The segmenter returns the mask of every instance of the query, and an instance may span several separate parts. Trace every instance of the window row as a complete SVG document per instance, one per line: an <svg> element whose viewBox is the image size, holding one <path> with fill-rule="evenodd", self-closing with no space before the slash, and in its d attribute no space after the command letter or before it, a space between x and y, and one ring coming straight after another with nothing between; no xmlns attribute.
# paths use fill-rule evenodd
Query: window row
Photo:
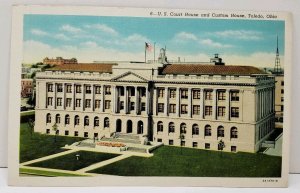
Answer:
<svg viewBox="0 0 300 193"><path fill-rule="evenodd" d="M100 121L98 116L95 117L90 119L89 116L85 116L83 119L84 126L88 126L91 124L90 121L91 119L93 122L93 127L99 127L100 125ZM69 116L68 114L64 116L64 122L62 122L66 125L70 125L71 124L71 120L70 115ZM60 114L56 114L55 117L54 124L60 124L62 123L61 119L61 115ZM77 114L75 117L74 115L73 121L74 125L80 125L80 121L81 121L80 117ZM105 128L109 128L110 124L109 118L107 117L105 117L103 123L103 127ZM50 113L49 112L46 116L46 123L49 124L52 122L52 118Z"/></svg>
<svg viewBox="0 0 300 193"><path fill-rule="evenodd" d="M92 92L92 86L90 85L74 85L75 92L78 93L82 93L82 88L84 88L86 94L91 94ZM65 87L66 93L72 93L73 85L71 84L66 84ZM56 88L56 92L63 92L63 84L61 83L57 84L55 84ZM104 86L104 92L106 95L110 95L111 93L111 86ZM47 91L49 92L53 92L54 90L54 84L47 84ZM95 94L101 94L101 86L94 86L94 90Z"/></svg>
<svg viewBox="0 0 300 193"><path fill-rule="evenodd" d="M230 100L233 101L239 101L239 91L230 91ZM224 90L218 90L217 93L217 100L226 100L226 91ZM213 98L213 90L205 90L204 92L204 96L205 100L212 100ZM188 99L188 94L189 96L188 89L180 89L180 98L183 99ZM200 89L192 89L192 98L195 99L200 99ZM172 88L168 89L169 98L176 98L176 90L175 88ZM158 88L157 90L158 94L158 98L164 98L165 94L165 88Z"/></svg>
<svg viewBox="0 0 300 193"><path fill-rule="evenodd" d="M238 131L236 127L232 127L230 130L230 138L238 138ZM211 136L212 134L212 130L210 125L206 125L204 128L204 136ZM225 135L224 128L223 126L219 126L217 129L217 137L224 137ZM192 131L192 135L199 135L199 128L198 124L193 124L191 129ZM175 126L174 122L170 122L168 125L168 133L175 133ZM164 125L162 121L159 121L157 124L157 132L163 132L164 130ZM186 134L186 131L187 127L185 123L181 123L180 126L180 134Z"/></svg>

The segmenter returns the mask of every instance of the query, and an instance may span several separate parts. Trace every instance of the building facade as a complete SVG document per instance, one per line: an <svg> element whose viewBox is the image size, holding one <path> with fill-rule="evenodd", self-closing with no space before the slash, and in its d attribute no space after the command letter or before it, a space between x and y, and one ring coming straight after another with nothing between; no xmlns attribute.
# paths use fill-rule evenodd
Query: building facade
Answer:
<svg viewBox="0 0 300 193"><path fill-rule="evenodd" d="M75 64L77 63L77 59L76 58L66 59L65 59L61 57L57 57L54 59L52 58L50 59L47 57L43 59L43 64L56 65L71 64Z"/></svg>
<svg viewBox="0 0 300 193"><path fill-rule="evenodd" d="M108 64L63 65L44 72L38 72L36 79L36 116L35 131L50 134L55 134L52 128L55 123L58 127L57 134L92 138L97 137L110 137L116 132L147 136L150 141L161 142L167 145L185 146L203 149L220 150L219 144L221 140L225 143L224 151L233 152L241 151L248 152L255 152L259 150L261 144L274 128L275 103L275 84L274 77L269 76L257 68L246 66L214 65L214 63L202 64L170 64L161 59L159 63L136 63L128 62Z"/></svg>
<svg viewBox="0 0 300 193"><path fill-rule="evenodd" d="M275 76L275 109L275 113L276 121L279 122L283 122L284 103L284 75L282 74L273 75Z"/></svg>
<svg viewBox="0 0 300 193"><path fill-rule="evenodd" d="M28 97L32 96L33 92L33 79L21 79L21 97Z"/></svg>

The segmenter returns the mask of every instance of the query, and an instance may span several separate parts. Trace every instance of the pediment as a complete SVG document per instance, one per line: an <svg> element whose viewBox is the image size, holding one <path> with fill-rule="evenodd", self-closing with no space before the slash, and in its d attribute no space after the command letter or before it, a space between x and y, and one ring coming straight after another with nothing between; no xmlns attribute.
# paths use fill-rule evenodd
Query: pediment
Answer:
<svg viewBox="0 0 300 193"><path fill-rule="evenodd" d="M141 76L129 71L130 72L127 72L118 76L115 77L111 80L115 81L119 81L132 82L147 82L148 80Z"/></svg>

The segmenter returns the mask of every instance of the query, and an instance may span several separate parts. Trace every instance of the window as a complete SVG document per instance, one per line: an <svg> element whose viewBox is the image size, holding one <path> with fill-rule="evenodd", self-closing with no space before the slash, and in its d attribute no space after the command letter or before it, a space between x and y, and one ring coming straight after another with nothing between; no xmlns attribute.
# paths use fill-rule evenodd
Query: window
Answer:
<svg viewBox="0 0 300 193"><path fill-rule="evenodd" d="M133 87L128 87L129 95L130 96L135 96L135 88Z"/></svg>
<svg viewBox="0 0 300 193"><path fill-rule="evenodd" d="M111 101L109 100L105 100L105 109L110 109L110 107Z"/></svg>
<svg viewBox="0 0 300 193"><path fill-rule="evenodd" d="M66 98L66 107L71 107L72 103L72 99L70 98Z"/></svg>
<svg viewBox="0 0 300 193"><path fill-rule="evenodd" d="M164 111L164 103L158 103L158 111L159 113L163 113Z"/></svg>
<svg viewBox="0 0 300 193"><path fill-rule="evenodd" d="M119 87L119 90L120 96L124 96L124 87Z"/></svg>
<svg viewBox="0 0 300 193"><path fill-rule="evenodd" d="M200 105L193 105L193 115L199 115L200 113Z"/></svg>
<svg viewBox="0 0 300 193"><path fill-rule="evenodd" d="M105 95L111 95L111 86L105 86Z"/></svg>
<svg viewBox="0 0 300 193"><path fill-rule="evenodd" d="M91 94L91 87L92 86L88 85L86 86L85 87L85 93L87 94Z"/></svg>
<svg viewBox="0 0 300 193"><path fill-rule="evenodd" d="M204 132L205 136L211 136L211 126L210 125L206 125L205 128L205 134Z"/></svg>
<svg viewBox="0 0 300 193"><path fill-rule="evenodd" d="M281 97L281 102L284 102L284 97Z"/></svg>
<svg viewBox="0 0 300 193"><path fill-rule="evenodd" d="M47 104L48 106L52 106L53 104L53 97L48 97L47 100Z"/></svg>
<svg viewBox="0 0 300 193"><path fill-rule="evenodd" d="M200 90L193 90L193 99L200 99Z"/></svg>
<svg viewBox="0 0 300 193"><path fill-rule="evenodd" d="M218 116L220 117L224 117L225 115L225 107L219 106L218 109Z"/></svg>
<svg viewBox="0 0 300 193"><path fill-rule="evenodd" d="M57 86L57 92L63 92L63 86L64 85L60 84L55 85Z"/></svg>
<svg viewBox="0 0 300 193"><path fill-rule="evenodd" d="M49 112L46 117L46 123L51 123L51 114Z"/></svg>
<svg viewBox="0 0 300 193"><path fill-rule="evenodd" d="M231 110L231 117L235 117L238 118L239 116L239 108L237 107L232 107Z"/></svg>
<svg viewBox="0 0 300 193"><path fill-rule="evenodd" d="M237 149L236 146L231 146L231 152L236 152Z"/></svg>
<svg viewBox="0 0 300 193"><path fill-rule="evenodd" d="M74 125L79 125L80 121L80 119L78 115L76 115L74 121Z"/></svg>
<svg viewBox="0 0 300 193"><path fill-rule="evenodd" d="M75 105L76 107L80 107L81 105L81 99L76 99L76 104Z"/></svg>
<svg viewBox="0 0 300 193"><path fill-rule="evenodd" d="M183 99L187 99L188 97L188 90L186 89L182 89L181 92L181 98Z"/></svg>
<svg viewBox="0 0 300 193"><path fill-rule="evenodd" d="M57 98L57 106L62 106L62 98Z"/></svg>
<svg viewBox="0 0 300 193"><path fill-rule="evenodd" d="M281 111L284 111L284 107L285 106L281 105Z"/></svg>
<svg viewBox="0 0 300 193"><path fill-rule="evenodd" d="M169 105L170 109L169 107L169 113L176 113L176 105L175 104L171 104Z"/></svg>
<svg viewBox="0 0 300 193"><path fill-rule="evenodd" d="M101 94L101 86L95 86L95 94Z"/></svg>
<svg viewBox="0 0 300 193"><path fill-rule="evenodd" d="M281 89L281 94L284 94L284 89Z"/></svg>
<svg viewBox="0 0 300 193"><path fill-rule="evenodd" d="M146 88L140 88L140 93L141 97L145 97L146 95Z"/></svg>
<svg viewBox="0 0 300 193"><path fill-rule="evenodd" d="M135 102L130 102L130 110L134 110L135 108Z"/></svg>
<svg viewBox="0 0 300 193"><path fill-rule="evenodd" d="M110 124L109 122L109 118L107 116L104 120L104 128L109 128Z"/></svg>
<svg viewBox="0 0 300 193"><path fill-rule="evenodd" d="M205 143L205 149L210 149L210 143Z"/></svg>
<svg viewBox="0 0 300 193"><path fill-rule="evenodd" d="M78 131L75 131L74 134L74 136L78 136Z"/></svg>
<svg viewBox="0 0 300 193"><path fill-rule="evenodd" d="M174 145L174 141L173 140L169 140L169 145Z"/></svg>
<svg viewBox="0 0 300 193"><path fill-rule="evenodd" d="M65 135L68 136L69 135L69 131L67 130L65 130Z"/></svg>
<svg viewBox="0 0 300 193"><path fill-rule="evenodd" d="M233 138L238 138L238 132L236 127L232 127L231 129L231 133L230 137Z"/></svg>
<svg viewBox="0 0 300 193"><path fill-rule="evenodd" d="M76 90L76 93L81 93L81 85L77 85L75 86Z"/></svg>
<svg viewBox="0 0 300 193"><path fill-rule="evenodd" d="M199 135L199 126L196 124L195 123L192 127L192 135Z"/></svg>
<svg viewBox="0 0 300 193"><path fill-rule="evenodd" d="M194 148L197 147L198 147L198 143L197 142L193 142L192 145Z"/></svg>
<svg viewBox="0 0 300 193"><path fill-rule="evenodd" d="M46 129L46 134L50 134L50 129Z"/></svg>
<svg viewBox="0 0 300 193"><path fill-rule="evenodd" d="M72 85L68 85L70 84L66 85L66 92L68 93L72 93Z"/></svg>
<svg viewBox="0 0 300 193"><path fill-rule="evenodd" d="M164 88L158 88L158 98L163 98L164 96L164 90L165 92Z"/></svg>
<svg viewBox="0 0 300 193"><path fill-rule="evenodd" d="M91 99L86 99L85 102L85 108L90 108L91 106Z"/></svg>
<svg viewBox="0 0 300 193"><path fill-rule="evenodd" d="M162 142L162 140L163 139L159 138L158 137L157 142Z"/></svg>
<svg viewBox="0 0 300 193"><path fill-rule="evenodd" d="M170 89L169 92L169 97L172 98L176 98L176 89Z"/></svg>
<svg viewBox="0 0 300 193"><path fill-rule="evenodd" d="M188 105L181 105L181 114L187 114L188 112Z"/></svg>
<svg viewBox="0 0 300 193"><path fill-rule="evenodd" d="M175 126L173 122L170 122L169 125L169 133L174 133L175 131Z"/></svg>
<svg viewBox="0 0 300 193"><path fill-rule="evenodd" d="M141 111L145 111L146 109L146 104L147 103L143 102L141 104Z"/></svg>
<svg viewBox="0 0 300 193"><path fill-rule="evenodd" d="M100 107L100 100L95 100L95 109L99 109Z"/></svg>
<svg viewBox="0 0 300 193"><path fill-rule="evenodd" d="M96 116L94 119L94 127L99 127L100 123L99 125L99 117Z"/></svg>
<svg viewBox="0 0 300 193"><path fill-rule="evenodd" d="M224 127L223 126L219 126L217 129L217 137L224 137Z"/></svg>
<svg viewBox="0 0 300 193"><path fill-rule="evenodd" d="M208 90L206 91L205 92L205 100L212 100L212 90Z"/></svg>
<svg viewBox="0 0 300 193"><path fill-rule="evenodd" d="M60 114L56 114L55 122L59 124L60 122Z"/></svg>
<svg viewBox="0 0 300 193"><path fill-rule="evenodd" d="M186 134L186 124L185 123L181 123L180 128L180 133L182 134Z"/></svg>
<svg viewBox="0 0 300 193"><path fill-rule="evenodd" d="M84 126L89 126L89 118L90 117L86 116L84 118Z"/></svg>
<svg viewBox="0 0 300 193"><path fill-rule="evenodd" d="M87 138L88 136L88 132L84 132L84 137Z"/></svg>
<svg viewBox="0 0 300 193"><path fill-rule="evenodd" d="M157 132L163 132L163 122L161 121L160 120L157 124Z"/></svg>
<svg viewBox="0 0 300 193"><path fill-rule="evenodd" d="M239 101L239 91L231 91L231 101Z"/></svg>
<svg viewBox="0 0 300 193"><path fill-rule="evenodd" d="M281 86L284 86L284 81L281 81Z"/></svg>
<svg viewBox="0 0 300 193"><path fill-rule="evenodd" d="M69 125L70 123L70 117L71 116L67 115L65 117L65 125Z"/></svg>
<svg viewBox="0 0 300 193"><path fill-rule="evenodd" d="M124 101L120 101L120 110L123 110L124 108Z"/></svg>
<svg viewBox="0 0 300 193"><path fill-rule="evenodd" d="M48 84L47 87L48 92L53 92L53 84Z"/></svg>
<svg viewBox="0 0 300 193"><path fill-rule="evenodd" d="M181 141L181 146L185 146L185 141Z"/></svg>
<svg viewBox="0 0 300 193"><path fill-rule="evenodd" d="M212 106L205 106L205 116L211 116L212 114Z"/></svg>
<svg viewBox="0 0 300 193"><path fill-rule="evenodd" d="M226 99L225 92L226 91L218 91L218 100L225 100Z"/></svg>

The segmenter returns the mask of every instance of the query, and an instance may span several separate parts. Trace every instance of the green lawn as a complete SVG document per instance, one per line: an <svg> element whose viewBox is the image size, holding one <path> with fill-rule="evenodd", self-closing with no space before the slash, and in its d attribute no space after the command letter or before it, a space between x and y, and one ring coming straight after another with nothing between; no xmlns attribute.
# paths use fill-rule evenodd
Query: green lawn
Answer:
<svg viewBox="0 0 300 193"><path fill-rule="evenodd" d="M27 123L21 123L20 132L20 163L39 158L49 155L61 152L66 150L60 148L67 144L71 144L77 141L83 140L81 139L83 138L69 137L61 136L57 136L57 140L58 141L54 142L54 136L47 135L45 134L33 133L32 138L31 135L30 129Z"/></svg>
<svg viewBox="0 0 300 193"><path fill-rule="evenodd" d="M68 176L75 177L87 176L89 175L84 175L72 174L60 172L45 171L33 169L21 168L19 170L20 175L21 174L37 176L41 176L54 177L61 176L70 177Z"/></svg>
<svg viewBox="0 0 300 193"><path fill-rule="evenodd" d="M229 153L203 150L188 148L183 148L182 155L181 152L180 147L163 146L154 151L154 156L149 158L137 157L131 157L91 171L90 172L95 173L125 176L188 176L211 177L281 177L281 157L270 156L258 153L257 154L247 153Z"/></svg>
<svg viewBox="0 0 300 193"><path fill-rule="evenodd" d="M51 159L45 161L37 162L27 166L38 167L68 170L75 171L80 169L91 165L95 163L107 160L115 157L119 154L102 153L83 151L79 151L62 156ZM79 160L76 159L76 154L79 154L80 156Z"/></svg>

